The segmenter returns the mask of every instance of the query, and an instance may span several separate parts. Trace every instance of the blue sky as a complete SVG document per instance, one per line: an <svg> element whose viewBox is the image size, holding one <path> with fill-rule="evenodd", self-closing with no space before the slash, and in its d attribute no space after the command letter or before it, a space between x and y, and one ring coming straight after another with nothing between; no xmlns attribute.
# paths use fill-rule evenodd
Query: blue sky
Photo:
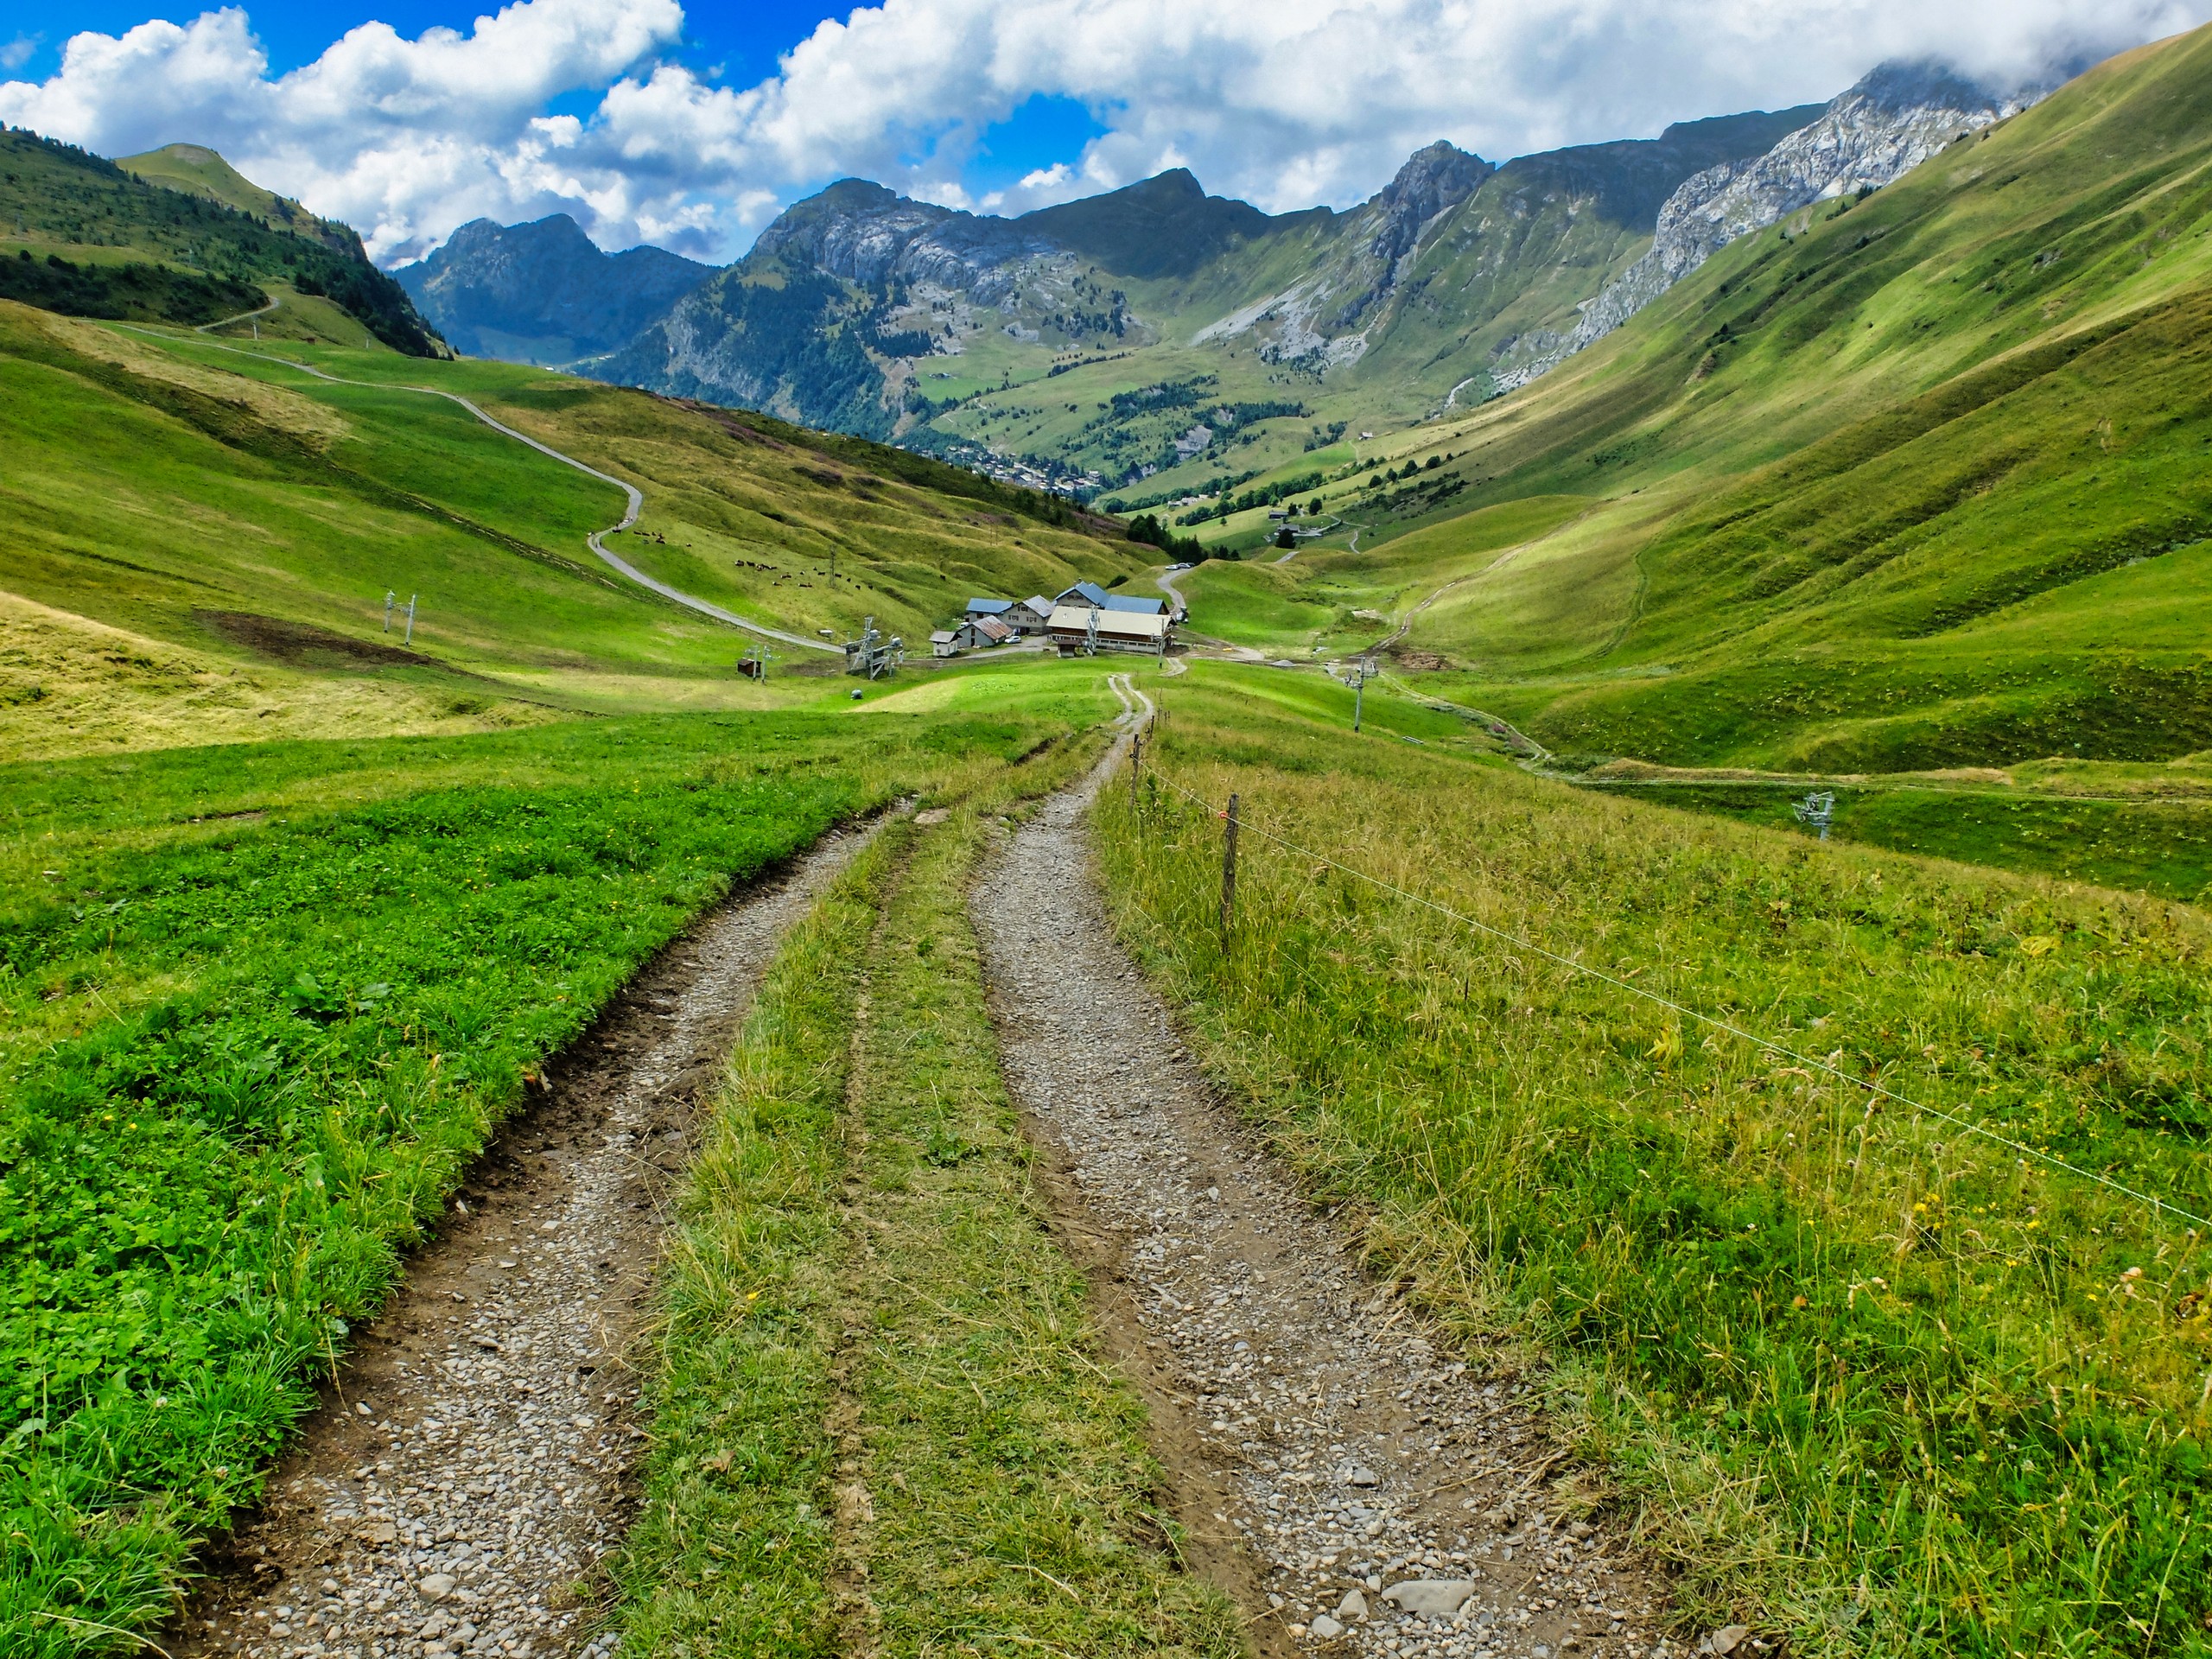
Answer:
<svg viewBox="0 0 2212 1659"><path fill-rule="evenodd" d="M933 202L1008 213L1121 186L1175 165L1269 211L1353 205L1383 186L1408 154L1440 137L1494 161L1564 144L1653 136L1671 121L1826 100L1886 59L1936 58L1994 85L2018 86L2057 60L2091 59L2204 22L2212 0L887 0L846 10L772 0L512 0L491 15L431 0L241 0L207 11L149 0L16 0L0 27L0 119L114 156L182 140L216 147L252 179L354 225L386 264L421 257L463 222L570 213L605 248L652 243L716 262L738 257L779 209L840 175L866 176Z"/></svg>
<svg viewBox="0 0 2212 1659"><path fill-rule="evenodd" d="M668 54L721 85L748 85L773 75L780 55L810 35L825 18L842 19L851 8L830 9L811 0L696 0L685 5L683 40ZM380 20L410 39L441 25L466 34L481 12L499 6L440 3L431 0L350 0L346 5L249 4L254 33L269 56L270 73L279 75L313 62L338 37L361 22ZM1085 144L1105 130L1079 100L1040 95L1025 101L1007 119L988 126L959 169L960 181L977 200L1007 188L1029 174L1079 156ZM143 0L71 0L41 10L40 29L15 30L16 60L2 65L7 76L43 80L60 69L61 47L71 35L87 29L116 35L152 17L185 23L207 6L149 5ZM603 87L581 87L547 101L548 111L588 117Z"/></svg>

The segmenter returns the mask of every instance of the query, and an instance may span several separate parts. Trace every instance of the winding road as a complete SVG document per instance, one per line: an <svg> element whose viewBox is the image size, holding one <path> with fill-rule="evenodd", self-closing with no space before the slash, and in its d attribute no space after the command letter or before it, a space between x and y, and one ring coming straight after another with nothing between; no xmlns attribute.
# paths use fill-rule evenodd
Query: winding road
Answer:
<svg viewBox="0 0 2212 1659"><path fill-rule="evenodd" d="M631 528L643 512L643 493L632 484L592 467L500 422L464 396L432 387L360 381L334 375L296 359L207 341L214 348L296 369L327 383L380 391L405 391L442 398L461 406L484 425L568 467L620 489L626 496L626 513L617 524L588 534L586 544L604 563L633 582L668 600L716 620L764 638L833 655L842 654L842 647L746 619L645 574L603 545L602 537ZM131 329L153 339L169 338L149 330Z"/></svg>

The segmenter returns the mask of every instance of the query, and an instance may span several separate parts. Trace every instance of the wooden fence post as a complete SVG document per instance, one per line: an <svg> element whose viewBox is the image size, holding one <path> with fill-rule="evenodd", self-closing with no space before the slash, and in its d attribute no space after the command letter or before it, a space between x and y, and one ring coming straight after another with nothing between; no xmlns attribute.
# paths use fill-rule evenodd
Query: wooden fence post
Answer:
<svg viewBox="0 0 2212 1659"><path fill-rule="evenodd" d="M1230 951L1231 943L1236 880L1236 864L1239 823L1237 794L1232 792L1229 798L1224 842L1221 905L1221 925L1223 950L1225 955Z"/></svg>
<svg viewBox="0 0 2212 1659"><path fill-rule="evenodd" d="M1141 726L1132 734L1129 766L1129 788L1132 820L1135 819L1139 810L1138 775L1141 755L1142 729Z"/></svg>

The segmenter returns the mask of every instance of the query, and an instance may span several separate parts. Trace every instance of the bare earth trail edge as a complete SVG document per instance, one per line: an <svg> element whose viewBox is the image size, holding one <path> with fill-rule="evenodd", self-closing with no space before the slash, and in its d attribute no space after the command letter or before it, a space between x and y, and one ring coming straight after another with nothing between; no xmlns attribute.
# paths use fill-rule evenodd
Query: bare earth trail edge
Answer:
<svg viewBox="0 0 2212 1659"><path fill-rule="evenodd" d="M783 937L874 833L862 825L830 832L784 874L732 897L645 969L583 1038L545 1069L543 1092L502 1128L473 1169L440 1236L412 1258L403 1286L340 1367L293 1451L271 1475L264 1510L230 1537L199 1598L162 1645L175 1659L226 1654L330 1659L339 1656L611 1653L617 1641L576 1593L626 1535L634 1502L632 1467L644 1442L628 1351L649 1313L670 1188L690 1160L696 1109L730 1053L743 1015Z"/></svg>
<svg viewBox="0 0 2212 1659"><path fill-rule="evenodd" d="M1568 1453L1522 1384L1470 1370L1445 1338L1365 1272L1347 1230L1306 1203L1291 1174L1206 1083L1166 1007L1114 938L1084 814L1127 745L1122 743L1084 784L1054 796L988 855L970 901L1009 1088L1040 1154L1039 1177L1062 1245L1087 1271L1103 1349L1142 1395L1189 1564L1238 1600L1261 1654L1307 1650L1476 1659L1666 1654L1664 1580L1611 1528L1546 1514L1545 1481Z"/></svg>

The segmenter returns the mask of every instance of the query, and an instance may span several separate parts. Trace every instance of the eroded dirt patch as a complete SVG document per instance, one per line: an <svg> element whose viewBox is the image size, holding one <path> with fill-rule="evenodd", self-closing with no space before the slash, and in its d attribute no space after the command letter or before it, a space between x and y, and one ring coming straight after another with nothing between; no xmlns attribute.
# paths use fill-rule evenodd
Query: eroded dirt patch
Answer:
<svg viewBox="0 0 2212 1659"><path fill-rule="evenodd" d="M306 623L243 612L198 608L193 613L194 619L223 639L270 659L296 668L379 666L441 666L432 658L398 645L359 639Z"/></svg>
<svg viewBox="0 0 2212 1659"><path fill-rule="evenodd" d="M215 1577L164 1646L174 1655L334 1656L573 1655L612 1650L613 1636L596 1637L588 1592L596 1565L620 1541L631 1512L637 1382L626 1358L647 1310L667 1192L689 1158L696 1104L726 1059L744 1012L783 932L868 841L868 830L834 832L784 876L727 903L661 956L575 1046L547 1068L542 1092L480 1158L438 1240L419 1253L387 1312L363 1332L292 1454L271 1478L267 1506L211 1563Z"/></svg>

